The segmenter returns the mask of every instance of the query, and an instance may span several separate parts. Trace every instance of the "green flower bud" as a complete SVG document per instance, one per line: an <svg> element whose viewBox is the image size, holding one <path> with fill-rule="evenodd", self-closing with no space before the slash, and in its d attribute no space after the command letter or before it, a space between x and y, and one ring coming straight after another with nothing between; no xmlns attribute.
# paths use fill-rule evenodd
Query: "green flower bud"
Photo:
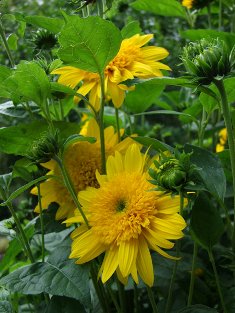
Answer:
<svg viewBox="0 0 235 313"><path fill-rule="evenodd" d="M149 182L157 186L156 190L162 190L175 192L181 190L185 184L186 184L191 170L190 155L183 153L180 156L178 152L176 152L175 156L168 156L161 154L159 160L155 160L154 163L156 168L151 168L149 171L150 176L154 179Z"/></svg>
<svg viewBox="0 0 235 313"><path fill-rule="evenodd" d="M183 52L182 59L184 65L192 81L200 85L209 85L215 78L219 79L229 75L234 71L235 59L234 61L235 51L234 47L230 52L225 42L218 39L214 40L203 39L197 42L191 43L185 47Z"/></svg>
<svg viewBox="0 0 235 313"><path fill-rule="evenodd" d="M46 133L42 135L42 137L38 140L34 142L28 154L28 158L32 160L33 162L38 163L44 163L50 161L59 151L59 145L58 132L57 130L54 134L50 133Z"/></svg>

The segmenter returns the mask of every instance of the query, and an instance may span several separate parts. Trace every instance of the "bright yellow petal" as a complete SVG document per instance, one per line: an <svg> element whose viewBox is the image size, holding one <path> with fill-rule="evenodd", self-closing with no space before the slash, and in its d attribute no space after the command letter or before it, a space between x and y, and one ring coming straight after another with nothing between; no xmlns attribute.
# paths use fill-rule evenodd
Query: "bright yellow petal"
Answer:
<svg viewBox="0 0 235 313"><path fill-rule="evenodd" d="M103 267L102 278L102 282L105 283L113 274L116 270L118 266L118 248L117 246L113 246L107 251L106 251L104 260L102 265Z"/></svg>
<svg viewBox="0 0 235 313"><path fill-rule="evenodd" d="M138 272L145 284L146 284L150 287L152 286L154 281L154 277L153 266L152 261L147 242L146 241L142 236L140 236L138 242L139 240L139 247L137 259L137 268Z"/></svg>
<svg viewBox="0 0 235 313"><path fill-rule="evenodd" d="M133 263L134 262L135 262L138 251L138 241L134 239L127 241L123 241L120 243L118 255L118 261L120 270L123 276L125 277L129 275L131 271L131 267Z"/></svg>
<svg viewBox="0 0 235 313"><path fill-rule="evenodd" d="M126 152L125 157L124 165L127 172L135 172L142 173L145 159L144 158L143 154L140 151L140 149L138 145L136 144L132 144L128 149Z"/></svg>
<svg viewBox="0 0 235 313"><path fill-rule="evenodd" d="M117 84L110 81L108 83L108 93L110 96L114 105L116 108L120 108L123 103L125 96L125 91L121 90Z"/></svg>

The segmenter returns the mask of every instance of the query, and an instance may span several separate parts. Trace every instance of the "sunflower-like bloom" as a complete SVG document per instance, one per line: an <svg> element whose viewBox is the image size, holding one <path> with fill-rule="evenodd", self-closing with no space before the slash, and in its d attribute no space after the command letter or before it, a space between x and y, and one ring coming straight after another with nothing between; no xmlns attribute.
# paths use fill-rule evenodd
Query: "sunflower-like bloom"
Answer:
<svg viewBox="0 0 235 313"><path fill-rule="evenodd" d="M87 185L96 188L100 187L95 175L96 170L101 170L101 158L99 134L99 127L93 118L85 124L80 133L81 135L94 137L98 140L93 144L88 142L83 141L75 143L69 146L65 152L64 161L65 166L73 184L76 192L86 189ZM63 178L59 167L56 161L52 160L41 165L50 170L47 175L53 175L57 178L51 178L40 184L42 209L46 209L50 203L55 202L59 204L59 207L56 214L56 219L58 220L67 218L74 215L74 211L76 207L69 193L63 183ZM132 142L132 138L127 138L118 144L118 137L111 125L104 130L106 147L106 155L112 155L116 151L124 152ZM37 188L32 188L31 194L38 195ZM40 213L39 204L35 207L35 212Z"/></svg>
<svg viewBox="0 0 235 313"><path fill-rule="evenodd" d="M182 2L182 6L186 7L186 8L190 9L194 6L193 5L194 0L183 0Z"/></svg>
<svg viewBox="0 0 235 313"><path fill-rule="evenodd" d="M228 139L227 129L225 128L224 128L220 130L219 135L219 142L216 146L216 152L220 152L224 150Z"/></svg>
<svg viewBox="0 0 235 313"><path fill-rule="evenodd" d="M111 99L115 107L118 108L122 105L125 97L125 90L134 90L134 87L128 87L120 82L122 82L129 79L138 78L144 79L162 76L161 70L170 70L170 67L158 61L162 60L168 56L168 51L161 47L150 46L142 47L153 38L153 34L143 35L136 34L130 38L123 40L119 51L115 58L105 67L105 92L107 97ZM65 66L53 71L52 74L59 74L60 76L58 82L71 87L74 88L83 82L81 86L78 88L77 92L85 96L89 93L89 101L98 112L100 105L101 91L99 74L95 73L91 73L71 66Z"/></svg>
<svg viewBox="0 0 235 313"><path fill-rule="evenodd" d="M104 259L99 273L104 284L115 272L122 283L126 283L129 275L131 275L136 283L138 283L138 274L147 285L152 286L154 279L153 266L150 251L152 249L165 257L175 259L162 249L170 249L175 245L168 239L180 239L183 235L182 231L186 225L184 219L178 214L179 208L179 196L172 197L159 191L152 191L152 187L147 178L149 178L145 168L146 164L146 156L141 153L139 148L136 144L132 144L123 156L117 151L114 156L107 157L107 175L101 175L97 172L96 176L100 186L101 187L97 189L90 187L78 194L79 200L88 219L90 227L89 229L83 224L72 232L73 243L70 258L77 258L76 264L82 264L88 262L103 253L105 253ZM82 218L78 215L67 220L66 223L82 223Z"/></svg>

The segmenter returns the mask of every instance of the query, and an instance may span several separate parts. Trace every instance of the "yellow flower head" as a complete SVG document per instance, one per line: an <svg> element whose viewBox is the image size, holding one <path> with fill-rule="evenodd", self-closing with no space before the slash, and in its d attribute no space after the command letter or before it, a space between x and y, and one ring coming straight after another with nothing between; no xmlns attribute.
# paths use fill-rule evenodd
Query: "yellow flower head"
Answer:
<svg viewBox="0 0 235 313"><path fill-rule="evenodd" d="M169 52L165 49L160 47L150 46L142 47L153 38L153 34L143 35L138 34L123 40L119 51L115 58L105 67L105 88L106 96L112 99L114 106L118 108L121 106L124 100L126 90L133 90L134 87L128 87L120 83L128 79L139 78L143 79L156 77L159 76L163 76L161 70L171 70L168 66L160 62L159 61L167 57ZM96 73L92 73L70 66L66 66L55 70L51 73L60 75L58 82L65 85L75 88L80 82L84 83L78 88L77 92L85 96L89 93L89 101L94 107L97 112L100 107L101 92L99 75Z"/></svg>
<svg viewBox="0 0 235 313"><path fill-rule="evenodd" d="M219 142L216 146L216 152L220 152L224 150L225 148L226 143L228 139L227 130L228 129L224 128L220 130L219 135Z"/></svg>
<svg viewBox="0 0 235 313"><path fill-rule="evenodd" d="M192 9L194 0L183 0L182 3L183 6L189 9Z"/></svg>
<svg viewBox="0 0 235 313"><path fill-rule="evenodd" d="M91 186L97 188L99 185L95 175L96 170L101 170L101 158L99 134L99 127L93 118L85 124L80 133L81 135L94 137L98 140L93 144L86 142L78 142L69 146L65 152L64 163L76 191L77 192L84 190L87 186ZM56 214L56 220L64 219L74 215L75 205L69 193L63 183L62 175L58 164L53 160L41 165L50 170L48 174L56 176L57 178L51 178L47 180L40 185L42 209L46 209L50 203L55 202L59 204L59 208ZM127 138L118 144L118 138L117 133L114 132L114 128L111 126L105 129L106 155L111 155L116 151L124 152L133 140L131 138ZM37 188L32 188L31 194L38 195ZM38 204L35 209L35 212L40 213L39 206Z"/></svg>
<svg viewBox="0 0 235 313"><path fill-rule="evenodd" d="M152 187L148 180L148 175L146 171L146 156L141 153L139 148L136 144L132 144L127 150L124 156L117 151L114 156L110 156L107 161L107 175L101 175L97 172L96 176L100 186L101 187L97 189L90 187L79 193L78 198L88 219L90 227L89 229L83 224L75 230L72 234L73 243L70 258L78 258L76 264L83 264L95 258L104 252L106 253L100 270L103 284L116 272L121 282L126 283L129 275L131 275L136 283L138 283L138 274L147 285L152 286L154 279L152 260L149 249L151 249L159 253L165 257L174 258L161 249L170 249L175 245L168 239L180 239L183 235L182 231L186 225L184 219L178 214L179 208L179 196L172 197L161 192L157 191L150 191ZM78 215L65 221L71 223L77 222L82 223L82 218Z"/></svg>

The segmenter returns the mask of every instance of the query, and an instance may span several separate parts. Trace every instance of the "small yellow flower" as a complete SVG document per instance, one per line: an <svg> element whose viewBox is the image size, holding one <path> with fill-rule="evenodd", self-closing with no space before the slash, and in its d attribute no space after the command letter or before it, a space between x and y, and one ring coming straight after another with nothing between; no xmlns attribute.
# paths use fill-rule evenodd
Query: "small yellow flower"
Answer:
<svg viewBox="0 0 235 313"><path fill-rule="evenodd" d="M78 142L69 146L65 152L64 163L76 191L77 192L84 190L87 186L100 187L95 175L96 170L101 170L101 154L100 149L99 128L94 119L92 119L85 124L80 133L81 135L94 137L98 140L93 144L86 142ZM50 203L55 202L59 204L59 208L56 214L56 220L64 219L74 215L75 205L69 193L63 183L62 175L59 167L56 161L52 160L41 165L50 170L47 175L53 175L58 178L51 178L40 184L42 209L46 209ZM118 144L118 138L117 133L114 132L114 128L111 126L105 129L106 155L112 155L116 151L124 152L133 140L131 138L127 138ZM37 188L32 188L31 194L38 195ZM39 206L38 204L35 209L35 212L40 213Z"/></svg>
<svg viewBox="0 0 235 313"><path fill-rule="evenodd" d="M82 264L88 262L103 253L105 253L104 259L100 270L100 274L103 284L116 272L119 279L122 283L126 283L129 275L131 275L136 283L139 281L138 276L149 286L153 285L154 278L153 267L150 250L154 250L165 257L175 259L162 249L171 249L175 244L168 239L178 239L184 236L182 232L186 225L184 219L178 214L179 208L179 196L172 197L164 193L157 191L151 191L152 187L148 180L149 176L146 170L146 156L141 153L139 148L136 144L132 144L127 150L124 156L117 151L114 156L109 156L107 162L107 175L101 175L97 172L96 176L100 186L98 189L88 187L85 191L81 191L78 196L79 200L88 219L90 227L89 229L83 224L76 229L72 234L73 243L70 258L77 258L76 264ZM78 215L67 220L66 223L82 223L82 218Z"/></svg>
<svg viewBox="0 0 235 313"><path fill-rule="evenodd" d="M183 6L189 9L192 9L194 0L183 0L182 3Z"/></svg>
<svg viewBox="0 0 235 313"><path fill-rule="evenodd" d="M216 146L216 152L220 152L224 150L228 139L227 130L228 129L224 128L220 130L219 135L219 142Z"/></svg>
<svg viewBox="0 0 235 313"><path fill-rule="evenodd" d="M125 90L134 90L134 87L128 87L125 85L120 83L126 80L136 78L144 79L162 76L161 70L171 70L168 66L158 61L160 61L168 56L168 51L164 48L152 46L142 47L153 38L153 34L143 35L136 34L130 38L123 40L119 51L115 58L105 67L105 88L106 96L111 99L115 107L118 108L122 105L125 97ZM60 76L58 82L71 87L74 88L82 82L82 85L78 88L77 92L85 96L89 93L89 101L94 107L96 111L99 111L101 94L100 79L98 73L92 73L70 66L65 66L53 71L52 74L59 74Z"/></svg>

